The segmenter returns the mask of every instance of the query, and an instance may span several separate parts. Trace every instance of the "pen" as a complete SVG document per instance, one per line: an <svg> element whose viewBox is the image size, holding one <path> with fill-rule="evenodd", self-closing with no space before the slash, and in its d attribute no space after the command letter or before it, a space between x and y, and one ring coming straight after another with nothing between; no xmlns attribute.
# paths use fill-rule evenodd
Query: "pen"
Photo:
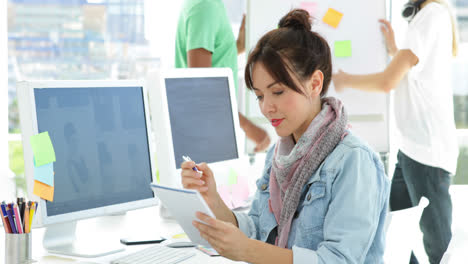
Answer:
<svg viewBox="0 0 468 264"><path fill-rule="evenodd" d="M24 229L24 233L28 233L30 232L29 217L29 207L28 203L25 203L25 208L23 221Z"/></svg>
<svg viewBox="0 0 468 264"><path fill-rule="evenodd" d="M192 161L190 157L188 156L183 156L181 157L185 160L183 161ZM196 167L196 166L191 169L195 170L193 171L200 172Z"/></svg>
<svg viewBox="0 0 468 264"><path fill-rule="evenodd" d="M24 198L20 197L22 198L19 198L19 202L17 203L18 205L18 209L22 220L23 218L24 220L24 215L25 205Z"/></svg>
<svg viewBox="0 0 468 264"><path fill-rule="evenodd" d="M5 203L3 201L1 205L0 204L1 209L0 213L1 213L3 223L4 223L5 232L8 233L12 233L11 229L7 215L5 207Z"/></svg>
<svg viewBox="0 0 468 264"><path fill-rule="evenodd" d="M18 207L17 205L13 203L12 209L13 207L13 213L15 216L16 225L18 234L22 234L23 233L22 222L21 217L19 212Z"/></svg>
<svg viewBox="0 0 468 264"><path fill-rule="evenodd" d="M30 208L29 219L29 224L30 228L32 227L33 219L33 218L35 214L35 202L31 202Z"/></svg>
<svg viewBox="0 0 468 264"><path fill-rule="evenodd" d="M17 233L15 223L13 217L12 209L11 209L9 205L6 205L6 210L8 218L10 223L10 228L11 226L12 233Z"/></svg>

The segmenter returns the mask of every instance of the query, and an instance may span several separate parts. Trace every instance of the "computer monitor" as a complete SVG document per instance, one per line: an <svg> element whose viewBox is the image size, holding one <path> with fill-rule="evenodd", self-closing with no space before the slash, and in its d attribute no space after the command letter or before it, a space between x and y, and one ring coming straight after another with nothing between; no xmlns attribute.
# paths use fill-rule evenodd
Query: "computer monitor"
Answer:
<svg viewBox="0 0 468 264"><path fill-rule="evenodd" d="M30 144L30 137L48 130L56 155L56 160L53 164L54 170L54 198L52 202L40 199L35 227L46 226L43 245L50 252L85 257L91 257L113 252L118 249L106 249L104 242L102 247L85 248L90 252L80 252L80 247L88 243L76 243L74 234L77 220L116 213L156 205L157 201L150 187L153 177L153 161L150 140L149 119L146 88L142 81L33 81L18 83L17 88L27 184L29 196L39 199L33 195L34 169L33 154Z"/></svg>
<svg viewBox="0 0 468 264"><path fill-rule="evenodd" d="M187 155L196 162L204 162L209 163L213 171L217 172L218 177L223 172L223 168L231 167L239 159L241 152L240 148L243 144L239 124L237 106L232 71L227 68L188 68L184 69L174 69L160 72L156 71L151 72L147 80L150 97L150 104L157 159L157 165L159 170L160 184L179 188L181 184L180 175L180 166L183 161L182 156Z"/></svg>

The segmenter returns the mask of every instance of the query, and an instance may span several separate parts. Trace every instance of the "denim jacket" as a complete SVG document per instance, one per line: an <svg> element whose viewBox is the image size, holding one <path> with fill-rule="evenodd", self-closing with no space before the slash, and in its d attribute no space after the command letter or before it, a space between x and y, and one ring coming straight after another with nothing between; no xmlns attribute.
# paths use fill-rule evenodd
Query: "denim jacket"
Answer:
<svg viewBox="0 0 468 264"><path fill-rule="evenodd" d="M303 188L300 201L292 222L287 247L293 250L293 263L370 263L374 264L383 263L383 258L385 237L384 224L388 208L389 188L389 181L386 176L381 162L377 155L361 140L349 133L328 156L310 178ZM269 188L269 181L274 147L267 154L263 176L257 180L257 190L249 213L234 212L240 229L251 238L274 244L278 225L273 213L269 211L268 201L270 197Z"/></svg>

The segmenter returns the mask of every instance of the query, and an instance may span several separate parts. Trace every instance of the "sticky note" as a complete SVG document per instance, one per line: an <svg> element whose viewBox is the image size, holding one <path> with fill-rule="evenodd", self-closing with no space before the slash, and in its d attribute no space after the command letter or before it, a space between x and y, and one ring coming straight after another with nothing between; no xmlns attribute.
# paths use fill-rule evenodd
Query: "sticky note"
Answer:
<svg viewBox="0 0 468 264"><path fill-rule="evenodd" d="M345 41L335 41L334 44L334 53L335 57L351 57L352 55L352 47L350 39Z"/></svg>
<svg viewBox="0 0 468 264"><path fill-rule="evenodd" d="M249 195L249 190L247 180L243 177L238 177L238 183L232 186L232 203L234 208L244 207L247 206L247 202Z"/></svg>
<svg viewBox="0 0 468 264"><path fill-rule="evenodd" d="M187 233L179 233L181 234L176 234L171 237L175 239L181 238L185 238L189 237L185 234Z"/></svg>
<svg viewBox="0 0 468 264"><path fill-rule="evenodd" d="M332 8L329 8L324 17L323 18L323 22L324 22L331 26L335 28L337 28L344 14Z"/></svg>
<svg viewBox="0 0 468 264"><path fill-rule="evenodd" d="M301 2L299 7L302 9L307 10L310 15L311 16L315 16L315 15L317 11L318 4L314 2Z"/></svg>
<svg viewBox="0 0 468 264"><path fill-rule="evenodd" d="M48 164L38 167L34 166L34 179L50 186L54 186L54 172L53 163L48 163Z"/></svg>
<svg viewBox="0 0 468 264"><path fill-rule="evenodd" d="M238 183L232 186L232 195L234 200L234 198L242 200L247 200L249 196L249 187L247 181L244 177L238 177Z"/></svg>
<svg viewBox="0 0 468 264"><path fill-rule="evenodd" d="M233 209L231 194L230 189L226 186L218 186L217 191L224 203L226 204L229 209Z"/></svg>
<svg viewBox="0 0 468 264"><path fill-rule="evenodd" d="M39 134L31 136L30 139L30 143L34 156L36 166L40 167L41 166L56 161L55 152L48 132L44 132Z"/></svg>
<svg viewBox="0 0 468 264"><path fill-rule="evenodd" d="M39 181L34 180L33 194L34 194L40 197L41 198L52 202L53 201L54 193L54 187L52 186L47 185Z"/></svg>
<svg viewBox="0 0 468 264"><path fill-rule="evenodd" d="M215 249L207 247L201 246L203 245L198 245L197 248L198 249L206 254L210 256L220 256L219 254Z"/></svg>
<svg viewBox="0 0 468 264"><path fill-rule="evenodd" d="M238 176L236 171L232 168L229 169L228 180L228 185L232 185L237 183L237 178Z"/></svg>

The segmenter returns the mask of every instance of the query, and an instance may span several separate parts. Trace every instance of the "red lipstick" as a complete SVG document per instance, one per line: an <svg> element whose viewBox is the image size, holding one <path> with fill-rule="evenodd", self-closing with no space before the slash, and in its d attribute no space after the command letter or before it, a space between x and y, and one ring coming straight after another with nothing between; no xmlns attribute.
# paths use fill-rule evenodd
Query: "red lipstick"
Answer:
<svg viewBox="0 0 468 264"><path fill-rule="evenodd" d="M275 127L279 126L282 122L284 119L272 119L271 122L271 124Z"/></svg>

